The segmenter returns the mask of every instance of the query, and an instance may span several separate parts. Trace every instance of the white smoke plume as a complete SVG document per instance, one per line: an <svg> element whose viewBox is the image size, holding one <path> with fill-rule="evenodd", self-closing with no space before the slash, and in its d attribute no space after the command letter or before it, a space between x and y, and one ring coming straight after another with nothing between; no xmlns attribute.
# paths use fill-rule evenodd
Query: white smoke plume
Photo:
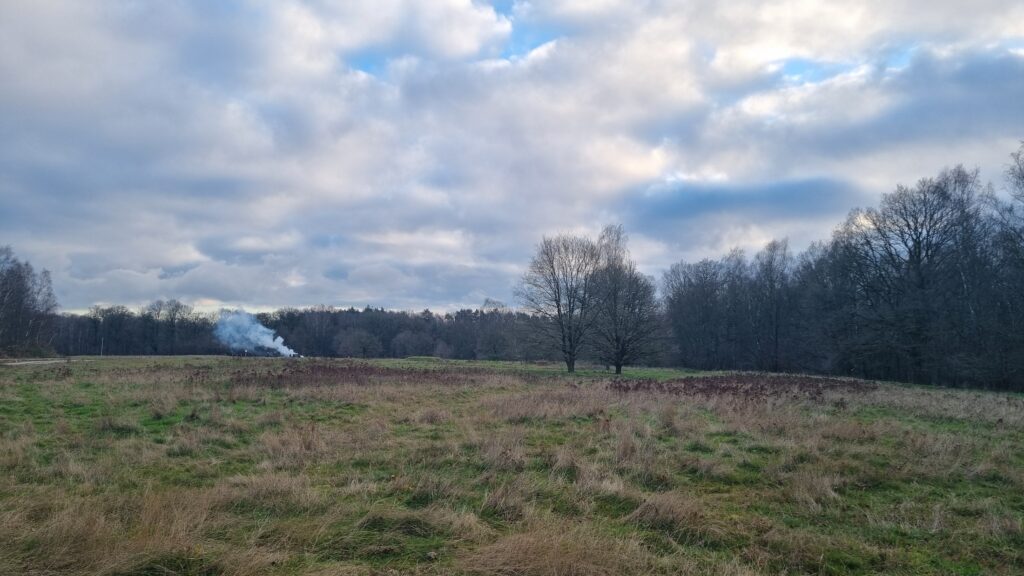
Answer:
<svg viewBox="0 0 1024 576"><path fill-rule="evenodd" d="M288 357L297 355L292 349L284 345L283 338L275 335L273 331L259 323L253 315L241 310L222 310L214 331L216 338L225 345L236 351L255 352L262 350L276 350L280 355Z"/></svg>

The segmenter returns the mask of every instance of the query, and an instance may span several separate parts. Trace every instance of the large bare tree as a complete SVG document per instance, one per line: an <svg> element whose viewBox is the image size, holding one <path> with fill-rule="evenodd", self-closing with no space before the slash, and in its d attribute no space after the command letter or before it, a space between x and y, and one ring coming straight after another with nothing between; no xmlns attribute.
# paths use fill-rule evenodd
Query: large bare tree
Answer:
<svg viewBox="0 0 1024 576"><path fill-rule="evenodd" d="M560 235L553 237L545 237L541 242L517 290L517 295L527 312L541 319L541 335L558 346L569 373L574 373L577 359L587 337L593 328L599 309L599 297L596 274L601 264L601 252L597 244L589 238L571 235Z"/></svg>
<svg viewBox="0 0 1024 576"><path fill-rule="evenodd" d="M631 261L627 245L627 238L621 225L609 225L603 231L598 242L601 258L601 267L597 273L598 301L599 314L595 326L593 346L601 360L615 367L615 374L621 374L623 365L635 362L653 354L657 345L658 319L658 307L653 280L638 271L635 262Z"/></svg>

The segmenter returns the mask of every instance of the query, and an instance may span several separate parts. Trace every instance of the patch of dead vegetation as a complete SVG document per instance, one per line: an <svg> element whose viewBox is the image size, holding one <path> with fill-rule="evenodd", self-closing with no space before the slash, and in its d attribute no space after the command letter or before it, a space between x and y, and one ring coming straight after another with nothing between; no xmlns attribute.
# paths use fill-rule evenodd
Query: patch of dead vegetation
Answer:
<svg viewBox="0 0 1024 576"><path fill-rule="evenodd" d="M562 523L553 518L523 527L520 531L503 536L493 543L465 555L458 565L471 574L502 576L611 576L649 573L656 564L656 560L639 541L628 537L614 537L585 526Z"/></svg>
<svg viewBox="0 0 1024 576"><path fill-rule="evenodd" d="M576 417L583 418L594 418L603 415L607 409L619 402L615 395L605 390L590 388L565 388L563 389L544 389L518 394L503 395L486 399L481 402L481 408L488 411L494 418L511 423L524 423L534 420L550 420Z"/></svg>
<svg viewBox="0 0 1024 576"><path fill-rule="evenodd" d="M619 393L646 393L714 397L740 397L750 399L763 399L771 397L787 397L816 400L824 399L826 393L861 394L877 389L878 384L867 381L841 378L759 373L736 373L710 376L694 376L671 380L635 379L616 379L605 384L609 390Z"/></svg>
<svg viewBox="0 0 1024 576"><path fill-rule="evenodd" d="M694 545L702 545L718 540L724 535L725 531L713 514L709 513L703 503L695 497L676 492L650 495L626 520L647 528L664 532L679 542Z"/></svg>

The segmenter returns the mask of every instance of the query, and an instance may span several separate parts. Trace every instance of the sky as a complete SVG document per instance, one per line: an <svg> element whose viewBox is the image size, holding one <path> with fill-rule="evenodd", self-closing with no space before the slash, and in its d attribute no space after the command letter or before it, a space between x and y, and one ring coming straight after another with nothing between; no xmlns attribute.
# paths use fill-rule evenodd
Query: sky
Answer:
<svg viewBox="0 0 1024 576"><path fill-rule="evenodd" d="M64 310L83 310L95 304L139 305L173 297L203 309L328 305L440 311L480 306L487 297L512 303L513 288L542 236L564 232L596 235L604 224L623 223L640 268L655 276L676 261L716 257L737 246L752 253L772 238L787 238L795 250L826 237L853 207L875 205L883 193L959 163L978 168L999 190L1010 153L1024 140L1024 2L985 0L756 1L752 0L219 0L13 0L0 2L0 241L51 274Z"/></svg>

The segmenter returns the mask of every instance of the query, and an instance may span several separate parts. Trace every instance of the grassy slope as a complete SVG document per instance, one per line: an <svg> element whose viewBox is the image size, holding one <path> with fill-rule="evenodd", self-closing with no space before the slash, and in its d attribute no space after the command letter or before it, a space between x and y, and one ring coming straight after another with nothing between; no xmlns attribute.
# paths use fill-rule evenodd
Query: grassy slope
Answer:
<svg viewBox="0 0 1024 576"><path fill-rule="evenodd" d="M344 574L385 573L563 574L790 573L1017 574L1024 570L1024 401L1018 396L829 381L815 388L803 380L752 376L753 384L697 386L703 375L656 369L626 375L666 381L692 375L671 390L614 392L600 369L562 377L558 366L406 360L362 363L211 358L107 359L61 365L0 367L0 574Z"/></svg>

